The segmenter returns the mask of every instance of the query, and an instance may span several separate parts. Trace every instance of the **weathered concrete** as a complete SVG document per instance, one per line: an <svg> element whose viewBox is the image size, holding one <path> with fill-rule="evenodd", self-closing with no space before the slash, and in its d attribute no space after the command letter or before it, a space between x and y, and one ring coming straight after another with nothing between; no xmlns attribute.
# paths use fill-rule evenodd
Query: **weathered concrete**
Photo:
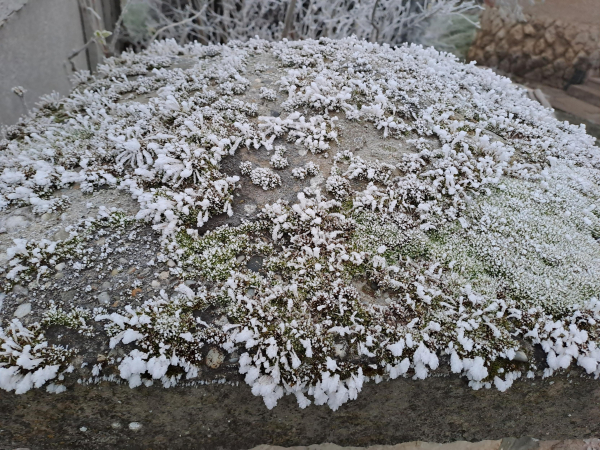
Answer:
<svg viewBox="0 0 600 450"><path fill-rule="evenodd" d="M65 66L69 53L83 45L84 39L80 14L77 0L30 0L26 2L9 2L5 11L5 23L0 26L0 125L14 124L21 115L34 106L40 96L55 91L66 95L72 86L69 81L70 69ZM89 69L85 52L73 59L78 69ZM14 86L23 86L27 91L23 99L11 92Z"/></svg>
<svg viewBox="0 0 600 450"><path fill-rule="evenodd" d="M366 447L342 447L335 444L328 443L303 446L286 447L266 445L261 445L251 450L597 450L600 446L600 440L596 439L542 441L531 438L526 437L522 438L507 438L500 440L486 440L478 442L457 441L450 443L442 444L418 441L408 442L389 446L387 445L378 445Z"/></svg>
<svg viewBox="0 0 600 450"><path fill-rule="evenodd" d="M417 440L435 442L497 440L507 436L528 436L544 440L581 439L600 435L600 384L573 373L569 377L565 375L553 377L553 381L517 381L509 391L485 390L475 391L468 387L465 381L454 376L439 377L418 381L403 378L379 384L367 383L358 399L333 412L326 406L310 406L302 411L293 397L285 396L273 410L267 410L261 398L254 396L240 378L240 386L218 385L165 389L161 387L130 389L127 385L104 384L84 387L76 384L60 395L34 390L20 396L0 391L0 448L122 449L153 448L186 449L248 449L261 444L292 446L329 442L347 446L362 446L397 443ZM128 427L133 421L142 425L136 432Z"/></svg>

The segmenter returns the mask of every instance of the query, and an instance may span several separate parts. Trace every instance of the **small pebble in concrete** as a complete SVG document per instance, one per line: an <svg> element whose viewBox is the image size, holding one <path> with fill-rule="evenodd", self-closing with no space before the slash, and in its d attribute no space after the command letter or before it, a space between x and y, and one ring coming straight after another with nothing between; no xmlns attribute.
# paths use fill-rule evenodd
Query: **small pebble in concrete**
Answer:
<svg viewBox="0 0 600 450"><path fill-rule="evenodd" d="M15 317L20 319L21 318L31 313L31 303L24 303L20 305L19 305L14 314Z"/></svg>
<svg viewBox="0 0 600 450"><path fill-rule="evenodd" d="M15 215L6 219L4 223L4 227L8 230L10 231L25 227L31 223L27 220L25 216Z"/></svg>
<svg viewBox="0 0 600 450"><path fill-rule="evenodd" d="M122 427L121 423L117 422L113 422L111 425L112 428L115 429L120 429Z"/></svg>
<svg viewBox="0 0 600 450"><path fill-rule="evenodd" d="M176 263L172 260L168 260L167 263L168 266L171 267L175 267L176 265Z"/></svg>
<svg viewBox="0 0 600 450"><path fill-rule="evenodd" d="M214 369L218 368L223 362L224 360L224 354L219 350L215 348L211 348L208 353L206 357L206 365L211 368Z"/></svg>
<svg viewBox="0 0 600 450"><path fill-rule="evenodd" d="M131 422L129 425L129 429L133 431L137 431L141 429L143 425L137 422Z"/></svg>
<svg viewBox="0 0 600 450"><path fill-rule="evenodd" d="M107 305L110 301L110 296L108 292L104 291L105 292L101 292L98 296L98 300L102 303Z"/></svg>
<svg viewBox="0 0 600 450"><path fill-rule="evenodd" d="M520 350L516 352L514 358L515 361L523 362L527 362L528 360L527 355L522 351Z"/></svg>
<svg viewBox="0 0 600 450"><path fill-rule="evenodd" d="M54 234L54 239L62 241L68 239L70 236L70 234L63 229Z"/></svg>
<svg viewBox="0 0 600 450"><path fill-rule="evenodd" d="M19 285L15 285L13 288L13 293L20 295L27 295L29 291L28 290L28 289L23 286Z"/></svg>
<svg viewBox="0 0 600 450"><path fill-rule="evenodd" d="M58 271L63 271L65 267L65 263L63 262L61 263L60 263L55 266L55 270Z"/></svg>
<svg viewBox="0 0 600 450"><path fill-rule="evenodd" d="M539 441L530 437L525 437L517 438L511 437L502 439L501 444L499 450L537 450L539 447Z"/></svg>
<svg viewBox="0 0 600 450"><path fill-rule="evenodd" d="M152 288L157 289L161 286L161 283L157 280L153 280L151 283Z"/></svg>
<svg viewBox="0 0 600 450"><path fill-rule="evenodd" d="M262 268L263 262L263 258L258 256L252 256L248 261L246 265L246 267L252 271L257 272Z"/></svg>
<svg viewBox="0 0 600 450"><path fill-rule="evenodd" d="M65 291L62 295L61 293L61 299L64 301L72 301L76 294L76 292L75 290L71 290L66 292Z"/></svg>
<svg viewBox="0 0 600 450"><path fill-rule="evenodd" d="M160 273L159 276L160 279L165 280L169 277L169 273L170 272L164 271Z"/></svg>

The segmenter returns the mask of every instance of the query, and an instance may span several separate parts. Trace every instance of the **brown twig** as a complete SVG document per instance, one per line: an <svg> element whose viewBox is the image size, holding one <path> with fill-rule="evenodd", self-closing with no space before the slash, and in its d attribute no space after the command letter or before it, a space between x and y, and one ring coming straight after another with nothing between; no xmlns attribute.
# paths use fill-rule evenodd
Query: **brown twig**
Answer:
<svg viewBox="0 0 600 450"><path fill-rule="evenodd" d="M205 8L205 6L204 5L200 11L199 11L193 16L176 23L170 24L163 27L156 31L152 37L151 36L150 42L154 41L159 34L165 30L173 27L187 23L194 20L195 19L201 15Z"/></svg>
<svg viewBox="0 0 600 450"><path fill-rule="evenodd" d="M122 9L114 28L113 33L108 49L110 55L114 55L116 44L118 40L121 29L121 25L125 14L130 4L131 0L127 0L125 4Z"/></svg>
<svg viewBox="0 0 600 450"><path fill-rule="evenodd" d="M72 51L67 58L67 60L71 65L72 71L74 72L77 70L73 61L71 60L75 57L80 53L86 49L93 41L94 43L94 38L90 38L84 45L78 49Z"/></svg>
<svg viewBox="0 0 600 450"><path fill-rule="evenodd" d="M375 15L376 9L379 3L379 0L376 0L373 8L371 16L371 20L370 22L373 27L375 30L375 34L371 36L371 42L377 42L379 35L379 27L375 24L374 19L375 21Z"/></svg>
<svg viewBox="0 0 600 450"><path fill-rule="evenodd" d="M293 22L295 6L296 4L296 0L290 0L290 3L286 12L284 23L284 28L282 34L282 38L289 38Z"/></svg>

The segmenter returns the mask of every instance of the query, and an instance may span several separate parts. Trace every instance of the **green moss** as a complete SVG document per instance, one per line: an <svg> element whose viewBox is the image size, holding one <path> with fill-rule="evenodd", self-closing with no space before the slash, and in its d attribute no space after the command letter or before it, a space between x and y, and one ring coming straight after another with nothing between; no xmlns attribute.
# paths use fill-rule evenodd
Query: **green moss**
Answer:
<svg viewBox="0 0 600 450"><path fill-rule="evenodd" d="M184 251L180 258L189 274L195 273L211 281L224 281L230 276L232 271L240 269L240 265L237 261L237 257L241 254L246 255L267 254L272 252L272 248L261 241L257 242L251 237L264 229L265 224L260 222L255 222L236 227L223 226L211 231L207 231L202 237L194 238L185 231L178 232L175 239L179 247Z"/></svg>
<svg viewBox="0 0 600 450"><path fill-rule="evenodd" d="M77 330L84 335L91 336L93 333L93 327L87 324L92 320L92 315L90 311L80 307L74 308L67 312L53 304L46 312L45 310L41 323L42 327L48 327L53 325L62 326Z"/></svg>

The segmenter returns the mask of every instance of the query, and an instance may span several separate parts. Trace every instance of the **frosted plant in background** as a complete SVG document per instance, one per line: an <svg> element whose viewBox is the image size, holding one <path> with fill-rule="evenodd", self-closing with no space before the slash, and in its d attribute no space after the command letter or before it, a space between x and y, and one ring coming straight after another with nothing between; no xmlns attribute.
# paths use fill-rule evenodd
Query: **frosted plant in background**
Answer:
<svg viewBox="0 0 600 450"><path fill-rule="evenodd" d="M408 42L430 45L441 51L448 51L464 59L478 27L480 13L483 9L478 1L438 0L413 0L402 2L391 0L362 0L357 2L339 1L303 4L295 0L253 1L224 0L211 4L178 0L129 0L122 16L121 39L138 50L148 47L151 40L157 38L173 38L180 44L195 41L203 43L220 43L235 39L244 40L257 36L270 40L285 38L300 39L327 37L337 39L354 35L359 38L395 45ZM496 0L489 3L498 9L502 15L515 21L526 21L523 11L524 5L533 4L533 0ZM272 89L262 88L260 97L270 101L276 100Z"/></svg>
<svg viewBox="0 0 600 450"><path fill-rule="evenodd" d="M252 172L252 163L249 161L242 161L244 162L240 163L240 170L241 174L246 176L250 176Z"/></svg>
<svg viewBox="0 0 600 450"><path fill-rule="evenodd" d="M305 166L304 168L309 176L314 176L312 177L319 175L320 171L319 166L314 163L315 162L309 161Z"/></svg>
<svg viewBox="0 0 600 450"><path fill-rule="evenodd" d="M503 17L511 19L514 21L526 21L526 17L524 14L523 7L526 5L534 5L536 0L491 0L490 2L493 6L497 7ZM545 0L541 0L542 3Z"/></svg>
<svg viewBox="0 0 600 450"><path fill-rule="evenodd" d="M281 185L281 177L268 168L260 168L262 167L253 168L251 163L248 161L240 163L240 170L243 175L250 177L252 183L263 188L263 190L271 190Z"/></svg>
<svg viewBox="0 0 600 450"><path fill-rule="evenodd" d="M302 180L306 178L307 172L305 168L299 167L295 167L297 168L292 169L292 176L297 179Z"/></svg>
<svg viewBox="0 0 600 450"><path fill-rule="evenodd" d="M306 176L314 177L320 174L320 170L318 165L311 161L310 161L303 167L297 167L292 170L292 176L298 179L302 180L306 178Z"/></svg>
<svg viewBox="0 0 600 450"><path fill-rule="evenodd" d="M430 19L427 26L413 39L417 43L426 46L433 46L438 50L452 53L464 60L471 45L476 35L478 27L477 25L479 17L480 11L474 11L463 16L447 17L438 15Z"/></svg>
<svg viewBox="0 0 600 450"><path fill-rule="evenodd" d="M55 110L60 106L60 94L54 90L52 93L41 96L38 102L36 102L36 107L40 108L45 108Z"/></svg>
<svg viewBox="0 0 600 450"><path fill-rule="evenodd" d="M361 0L357 2L338 0L305 4L294 0L277 0L273 1L255 0L244 2L237 0L222 0L213 4L175 0L130 0L123 16L124 39L139 49L147 46L153 38L172 38L181 44L196 41L203 43L219 43L234 40L245 40L257 36L264 39L275 40L288 37L299 39L326 37L341 38L354 35L361 39L387 43L393 45L414 41L429 25L430 20L437 17L449 20L455 17L464 17L470 21L473 12L480 8L477 1L443 0L414 0L403 2L392 0Z"/></svg>

